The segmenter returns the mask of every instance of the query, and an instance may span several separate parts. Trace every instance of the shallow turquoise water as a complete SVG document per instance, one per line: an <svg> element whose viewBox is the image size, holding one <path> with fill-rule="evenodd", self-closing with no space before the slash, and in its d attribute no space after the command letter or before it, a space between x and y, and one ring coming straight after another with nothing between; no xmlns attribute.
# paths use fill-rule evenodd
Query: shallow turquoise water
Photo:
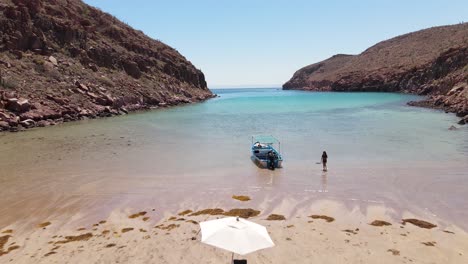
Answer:
<svg viewBox="0 0 468 264"><path fill-rule="evenodd" d="M458 224L467 228L468 212L468 185L464 184L468 178L468 126L452 131L447 129L459 120L453 115L433 110L406 106L406 102L421 99L417 96L388 93L316 93L275 89L215 90L220 97L198 104L132 114L120 117L72 123L14 134L0 134L0 182L5 189L0 195L0 209L16 212L12 219L2 218L0 224L17 217L27 216L38 203L52 203L48 208L63 207L62 201L72 199L67 205L79 208L84 204L91 208L97 204L104 204L110 208L118 206L120 198L128 203L161 200L161 194L165 195L164 205L169 207L183 199L196 199L205 195L225 199L225 194L244 193L256 196L280 195L339 200L345 203L382 204L403 210L418 211L446 219L458 219ZM285 168L274 171L259 169L250 160L251 135L270 134L280 139ZM316 165L324 149L329 154L329 173L321 173L321 165Z"/></svg>
<svg viewBox="0 0 468 264"><path fill-rule="evenodd" d="M194 105L167 110L162 113L146 113L135 118L132 122L140 122L158 131L171 131L177 135L174 140L188 144L196 150L200 148L211 148L213 144L220 144L231 149L225 157L243 160L251 134L272 134L282 141L284 154L287 160L302 161L319 159L322 150L327 150L333 162L364 162L455 161L467 161L468 143L466 139L466 129L454 132L447 129L457 121L455 116L431 110L406 106L407 101L419 99L415 96L386 93L315 93L295 91L283 91L275 89L259 89L255 90L216 90L220 97L202 104Z"/></svg>

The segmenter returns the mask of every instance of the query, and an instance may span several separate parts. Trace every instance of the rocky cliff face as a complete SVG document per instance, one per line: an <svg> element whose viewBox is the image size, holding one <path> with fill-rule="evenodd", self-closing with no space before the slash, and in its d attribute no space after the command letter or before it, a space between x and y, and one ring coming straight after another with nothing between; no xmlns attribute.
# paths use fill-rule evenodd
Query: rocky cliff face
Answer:
<svg viewBox="0 0 468 264"><path fill-rule="evenodd" d="M410 102L411 105L439 108L449 112L453 112L462 117L461 124L468 122L468 23L432 28L400 36L377 44L358 55L336 55L324 61L307 66L297 71L291 79L283 85L283 89L297 89L319 91L370 91L403 92L424 95L428 96L427 100L420 102Z"/></svg>
<svg viewBox="0 0 468 264"><path fill-rule="evenodd" d="M122 114L134 110L173 105L200 101L212 97L202 72L195 67L173 48L151 38L121 22L112 16L85 4L79 0L1 0L0 5L0 131L7 130L15 131L30 127L52 125L57 123L81 119Z"/></svg>

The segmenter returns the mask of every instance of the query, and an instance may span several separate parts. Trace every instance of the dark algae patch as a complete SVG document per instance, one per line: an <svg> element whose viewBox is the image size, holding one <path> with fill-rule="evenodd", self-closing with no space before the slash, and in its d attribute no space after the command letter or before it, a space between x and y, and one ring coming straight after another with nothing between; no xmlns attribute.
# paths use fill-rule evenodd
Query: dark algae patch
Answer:
<svg viewBox="0 0 468 264"><path fill-rule="evenodd" d="M109 248L114 247L117 245L115 243L111 243L109 244L108 244L104 247Z"/></svg>
<svg viewBox="0 0 468 264"><path fill-rule="evenodd" d="M155 228L163 230L171 231L171 230L179 227L181 225L177 224L171 224L167 225L161 224L156 226L155 227Z"/></svg>
<svg viewBox="0 0 468 264"><path fill-rule="evenodd" d="M185 210L183 211L178 213L179 216L184 216L193 212L192 210Z"/></svg>
<svg viewBox="0 0 468 264"><path fill-rule="evenodd" d="M9 234L13 233L13 230L11 229L9 229L1 232L4 234Z"/></svg>
<svg viewBox="0 0 468 264"><path fill-rule="evenodd" d="M229 211L224 213L224 215L229 216L236 216L244 218L248 218L258 216L260 213L260 211L248 208L249 209L233 209Z"/></svg>
<svg viewBox="0 0 468 264"><path fill-rule="evenodd" d="M50 223L52 222L45 222L38 225L39 228L44 228L52 224Z"/></svg>
<svg viewBox="0 0 468 264"><path fill-rule="evenodd" d="M224 210L219 208L214 208L216 209L206 209L191 213L190 216L208 215L222 215L224 214Z"/></svg>
<svg viewBox="0 0 468 264"><path fill-rule="evenodd" d="M334 221L335 219L332 217L324 215L313 215L309 216L310 218L315 219L322 219L329 223Z"/></svg>
<svg viewBox="0 0 468 264"><path fill-rule="evenodd" d="M431 229L438 226L429 222L417 219L402 219L402 224L405 225L406 223L410 223L421 228L430 229Z"/></svg>
<svg viewBox="0 0 468 264"><path fill-rule="evenodd" d="M11 236L9 235L4 235L6 236L1 236L0 239L0 250L3 250L4 245L6 244Z"/></svg>
<svg viewBox="0 0 468 264"><path fill-rule="evenodd" d="M9 252L18 248L20 247L18 246L13 246L9 247L6 251L4 251L4 247L7 243L8 241L11 237L10 235L0 236L0 256L8 254Z"/></svg>
<svg viewBox="0 0 468 264"><path fill-rule="evenodd" d="M249 208L245 209L239 209L239 208L228 210L230 211L224 211L223 209L217 208L213 208L215 209L206 209L191 213L189 216L210 215L219 215L232 216L236 216L244 218L248 218L258 216L260 213L260 211Z"/></svg>
<svg viewBox="0 0 468 264"><path fill-rule="evenodd" d="M359 233L357 233L358 229L354 230L349 229L346 229L342 231L344 232L356 235L357 234Z"/></svg>
<svg viewBox="0 0 468 264"><path fill-rule="evenodd" d="M133 228L124 228L120 231L123 233L129 232L135 229Z"/></svg>
<svg viewBox="0 0 468 264"><path fill-rule="evenodd" d="M72 242L85 241L87 241L94 236L93 235L92 233L85 233L87 234L83 234L76 236L65 236L65 240L63 240L55 242L55 244L64 244Z"/></svg>
<svg viewBox="0 0 468 264"><path fill-rule="evenodd" d="M242 195L238 196L234 195L231 197L236 200L243 201L243 202L251 200L252 199L248 196L244 196Z"/></svg>
<svg viewBox="0 0 468 264"><path fill-rule="evenodd" d="M391 252L393 254L391 255L398 256L400 255L400 251L395 249L388 249L387 252Z"/></svg>
<svg viewBox="0 0 468 264"><path fill-rule="evenodd" d="M371 223L370 224L370 225L375 226L381 227L382 226L388 226L392 225L391 223L381 220L375 220Z"/></svg>
<svg viewBox="0 0 468 264"><path fill-rule="evenodd" d="M10 246L8 249L8 253L9 252L13 250L19 249L21 247L17 245L12 245L14 246Z"/></svg>
<svg viewBox="0 0 468 264"><path fill-rule="evenodd" d="M433 242L423 242L421 243L427 246L435 246L436 242L432 241Z"/></svg>
<svg viewBox="0 0 468 264"><path fill-rule="evenodd" d="M60 246L57 246L53 248L52 247L51 251L54 251L60 248Z"/></svg>
<svg viewBox="0 0 468 264"><path fill-rule="evenodd" d="M7 254L16 249L20 248L21 247L14 245L16 246L13 246L9 247L7 251L0 251L0 256L6 255Z"/></svg>
<svg viewBox="0 0 468 264"><path fill-rule="evenodd" d="M266 220L272 221L279 220L286 220L286 218L282 215L274 214L270 214L267 218Z"/></svg>
<svg viewBox="0 0 468 264"><path fill-rule="evenodd" d="M146 215L147 212L143 211L142 212L136 213L129 216L130 219L138 218L138 217Z"/></svg>
<svg viewBox="0 0 468 264"><path fill-rule="evenodd" d="M199 224L197 221L193 220L186 220L186 222L191 223L196 225Z"/></svg>

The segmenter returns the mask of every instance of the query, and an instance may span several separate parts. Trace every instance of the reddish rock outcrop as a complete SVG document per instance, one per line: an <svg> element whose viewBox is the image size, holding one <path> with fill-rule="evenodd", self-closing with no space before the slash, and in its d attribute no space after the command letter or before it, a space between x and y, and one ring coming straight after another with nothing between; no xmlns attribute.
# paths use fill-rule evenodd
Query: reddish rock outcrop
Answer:
<svg viewBox="0 0 468 264"><path fill-rule="evenodd" d="M79 0L12 0L0 2L0 114L1 130L19 131L26 127L54 125L61 122L123 114L129 111L201 101L213 97L207 86L203 73L194 66L174 49L135 30L108 14L85 4Z"/></svg>
<svg viewBox="0 0 468 264"><path fill-rule="evenodd" d="M429 96L426 100L418 102L409 102L410 105L436 108L455 113L461 117L467 116L468 110L468 23L432 28L403 35L377 44L358 55L336 55L324 61L307 66L297 71L291 79L283 85L283 89L296 89L318 91L369 91L402 92Z"/></svg>

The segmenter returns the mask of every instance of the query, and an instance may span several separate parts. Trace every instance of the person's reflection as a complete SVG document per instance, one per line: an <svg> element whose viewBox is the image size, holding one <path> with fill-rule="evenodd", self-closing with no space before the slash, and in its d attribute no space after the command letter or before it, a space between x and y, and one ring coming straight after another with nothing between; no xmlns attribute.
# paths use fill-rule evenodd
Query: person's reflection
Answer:
<svg viewBox="0 0 468 264"><path fill-rule="evenodd" d="M321 192L328 192L328 188L327 183L328 185L327 171L323 171L322 173L321 182Z"/></svg>
<svg viewBox="0 0 468 264"><path fill-rule="evenodd" d="M273 183L274 177L274 173L273 173L268 174L270 175L270 179L268 183L267 184L269 185L273 185L274 181Z"/></svg>

